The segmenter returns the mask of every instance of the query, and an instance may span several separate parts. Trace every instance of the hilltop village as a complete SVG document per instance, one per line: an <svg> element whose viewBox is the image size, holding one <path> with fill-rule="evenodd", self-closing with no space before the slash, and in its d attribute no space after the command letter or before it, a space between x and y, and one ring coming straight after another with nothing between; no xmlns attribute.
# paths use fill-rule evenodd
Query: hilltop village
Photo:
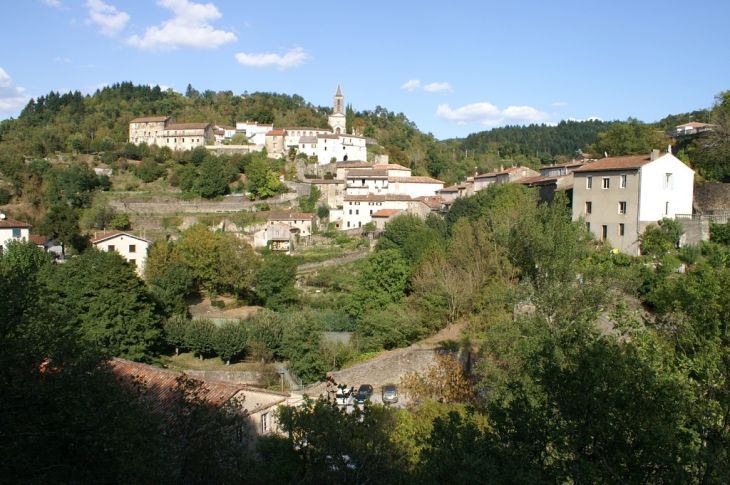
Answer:
<svg viewBox="0 0 730 485"><path fill-rule="evenodd" d="M337 85L332 106L315 106L294 94L172 91L121 82L90 95L53 93L30 101L18 119L0 122L0 341L3 376L0 434L2 477L14 483L463 483L602 483L725 483L728 475L730 386L727 286L730 282L730 170L722 142L730 127L730 93L720 93L712 109L674 115L655 123L593 121L497 128L454 140L438 140L387 108L354 111Z"/></svg>

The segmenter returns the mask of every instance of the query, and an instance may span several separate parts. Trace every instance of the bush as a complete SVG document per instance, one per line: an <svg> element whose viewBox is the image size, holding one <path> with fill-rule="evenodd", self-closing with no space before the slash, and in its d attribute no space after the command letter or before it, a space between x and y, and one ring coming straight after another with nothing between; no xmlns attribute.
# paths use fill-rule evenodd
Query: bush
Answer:
<svg viewBox="0 0 730 485"><path fill-rule="evenodd" d="M179 349L185 345L185 338L188 326L190 321L182 316L173 316L167 320L164 326L165 339L168 344L175 346L176 355L179 355Z"/></svg>
<svg viewBox="0 0 730 485"><path fill-rule="evenodd" d="M216 330L213 336L213 348L222 361L229 365L232 358L239 356L244 352L247 342L247 334L245 326L239 321L226 321Z"/></svg>
<svg viewBox="0 0 730 485"><path fill-rule="evenodd" d="M8 190L4 188L0 188L0 205L5 205L9 203L10 203L11 198L11 194Z"/></svg>

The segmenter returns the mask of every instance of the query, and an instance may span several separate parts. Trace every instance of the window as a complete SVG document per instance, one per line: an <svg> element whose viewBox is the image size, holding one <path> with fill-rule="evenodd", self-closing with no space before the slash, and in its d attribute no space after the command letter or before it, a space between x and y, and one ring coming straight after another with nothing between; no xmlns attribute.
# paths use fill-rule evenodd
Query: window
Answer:
<svg viewBox="0 0 730 485"><path fill-rule="evenodd" d="M268 413L265 413L261 415L261 429L262 433L267 433L269 429L269 420Z"/></svg>
<svg viewBox="0 0 730 485"><path fill-rule="evenodd" d="M627 175L625 174L621 174L620 177L620 188L626 188L627 184Z"/></svg>
<svg viewBox="0 0 730 485"><path fill-rule="evenodd" d="M608 177L604 177L602 180L602 188L605 189L609 189L610 185L610 178Z"/></svg>
<svg viewBox="0 0 730 485"><path fill-rule="evenodd" d="M587 214L591 214L592 212L592 202L585 202L585 213Z"/></svg>
<svg viewBox="0 0 730 485"><path fill-rule="evenodd" d="M348 220L347 225L347 227L350 228L350 223Z"/></svg>
<svg viewBox="0 0 730 485"><path fill-rule="evenodd" d="M606 240L608 237L608 226L606 225L602 225L602 235L601 240Z"/></svg>
<svg viewBox="0 0 730 485"><path fill-rule="evenodd" d="M591 226L590 222L587 222L586 225L586 230L590 232L591 230Z"/></svg>
<svg viewBox="0 0 730 485"><path fill-rule="evenodd" d="M624 236L625 234L625 224L621 223L619 224L618 225L618 235L620 236Z"/></svg>
<svg viewBox="0 0 730 485"><path fill-rule="evenodd" d="M664 179L664 184L663 188L666 189L673 189L673 174L669 173L666 173Z"/></svg>
<svg viewBox="0 0 730 485"><path fill-rule="evenodd" d="M619 202L618 205L618 213L621 214L626 214L627 208L627 203L625 202Z"/></svg>
<svg viewBox="0 0 730 485"><path fill-rule="evenodd" d="M370 210L370 215L374 214L373 213L373 211L371 208Z"/></svg>
<svg viewBox="0 0 730 485"><path fill-rule="evenodd" d="M15 238L20 238L21 236L21 230L18 228L13 228L12 231L12 237Z"/></svg>
<svg viewBox="0 0 730 485"><path fill-rule="evenodd" d="M586 179L586 189L592 189L592 176L587 176Z"/></svg>
<svg viewBox="0 0 730 485"><path fill-rule="evenodd" d="M136 245L129 245L129 253L135 253L136 251Z"/></svg>
<svg viewBox="0 0 730 485"><path fill-rule="evenodd" d="M359 215L359 210L356 210L356 215Z"/></svg>
<svg viewBox="0 0 730 485"><path fill-rule="evenodd" d="M130 258L129 263L136 267L137 265L137 264L135 259L131 259Z"/></svg>
<svg viewBox="0 0 730 485"><path fill-rule="evenodd" d="M115 251L115 246L113 245L109 245L108 244L107 249L109 252Z"/></svg>

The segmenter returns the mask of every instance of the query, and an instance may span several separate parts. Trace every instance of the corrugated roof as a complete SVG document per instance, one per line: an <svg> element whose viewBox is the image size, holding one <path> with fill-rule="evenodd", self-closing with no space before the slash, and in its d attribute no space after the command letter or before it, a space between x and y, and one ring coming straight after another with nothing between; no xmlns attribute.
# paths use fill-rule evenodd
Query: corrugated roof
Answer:
<svg viewBox="0 0 730 485"><path fill-rule="evenodd" d="M24 222L18 221L7 217L4 219L0 219L0 228L31 228L32 225Z"/></svg>
<svg viewBox="0 0 730 485"><path fill-rule="evenodd" d="M575 169L574 172L579 173L598 171L616 170L625 169L637 169L652 162L650 154L641 155L617 157L607 157L585 165L582 167ZM668 154L665 152L660 152L657 160Z"/></svg>
<svg viewBox="0 0 730 485"><path fill-rule="evenodd" d="M280 221L305 220L310 220L314 218L316 214L294 212L288 211L271 211L268 220L271 221Z"/></svg>

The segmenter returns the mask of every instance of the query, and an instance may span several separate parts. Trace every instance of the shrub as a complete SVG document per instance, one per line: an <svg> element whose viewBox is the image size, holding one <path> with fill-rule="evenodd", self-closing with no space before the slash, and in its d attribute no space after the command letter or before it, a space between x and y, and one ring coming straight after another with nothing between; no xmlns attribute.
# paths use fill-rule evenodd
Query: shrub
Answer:
<svg viewBox="0 0 730 485"><path fill-rule="evenodd" d="M204 354L210 352L213 348L213 338L216 331L216 326L210 319L196 319L189 322L187 327L184 340L185 346L200 356L200 359L203 360Z"/></svg>

